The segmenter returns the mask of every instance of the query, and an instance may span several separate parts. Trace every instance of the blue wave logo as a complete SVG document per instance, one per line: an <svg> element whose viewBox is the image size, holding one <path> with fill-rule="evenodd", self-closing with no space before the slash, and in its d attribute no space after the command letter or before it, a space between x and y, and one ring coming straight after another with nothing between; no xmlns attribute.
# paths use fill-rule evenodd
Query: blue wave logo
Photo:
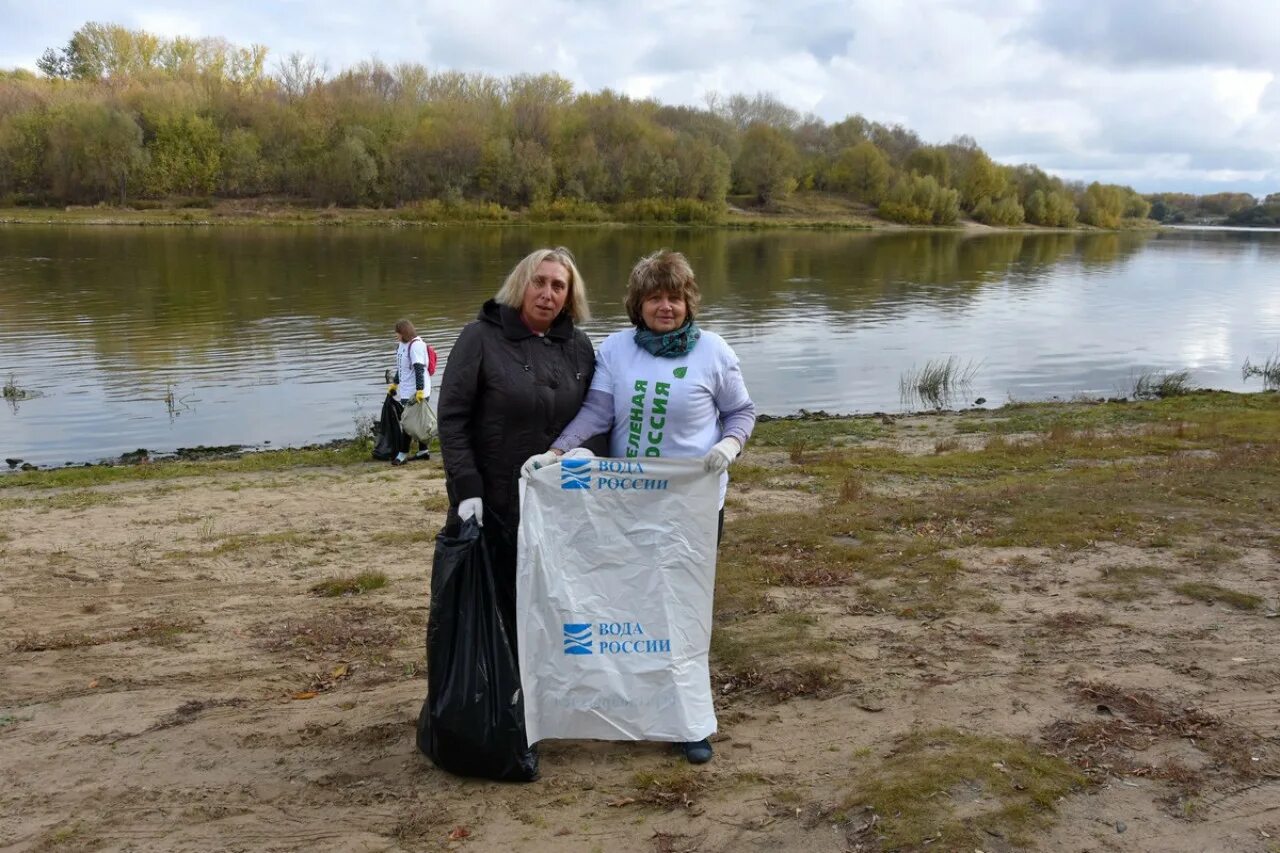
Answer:
<svg viewBox="0 0 1280 853"><path fill-rule="evenodd" d="M569 459L561 461L561 488L567 490L590 490L590 459Z"/></svg>
<svg viewBox="0 0 1280 853"><path fill-rule="evenodd" d="M570 655L592 655L592 636L590 623L563 623L564 639L564 653Z"/></svg>

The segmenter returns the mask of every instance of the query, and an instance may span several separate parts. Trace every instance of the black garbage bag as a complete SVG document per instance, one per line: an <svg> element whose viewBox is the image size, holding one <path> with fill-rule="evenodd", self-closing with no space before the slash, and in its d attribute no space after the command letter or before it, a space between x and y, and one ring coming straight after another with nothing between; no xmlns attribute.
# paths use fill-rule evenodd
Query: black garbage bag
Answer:
<svg viewBox="0 0 1280 853"><path fill-rule="evenodd" d="M437 536L431 584L431 597L427 637L428 694L418 718L417 747L442 769L460 775L507 781L532 781L538 777L538 752L527 744L515 635L515 612L513 592L507 592L507 579L514 571L514 541L499 519L486 514L484 528L469 519L455 536L447 528Z"/></svg>
<svg viewBox="0 0 1280 853"><path fill-rule="evenodd" d="M379 419L376 440L372 455L374 459L385 461L391 459L398 452L401 445L401 433L400 420L401 408L393 395L387 394L384 399L384 403Z"/></svg>

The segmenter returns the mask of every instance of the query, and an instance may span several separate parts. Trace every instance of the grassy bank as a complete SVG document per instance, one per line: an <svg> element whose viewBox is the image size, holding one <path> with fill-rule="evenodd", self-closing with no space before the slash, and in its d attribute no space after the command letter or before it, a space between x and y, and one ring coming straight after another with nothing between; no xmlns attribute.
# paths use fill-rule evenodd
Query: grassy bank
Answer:
<svg viewBox="0 0 1280 853"><path fill-rule="evenodd" d="M751 212L734 209L693 219L658 210L635 216L591 206L564 209L550 216L528 211L513 211L493 206L450 207L437 205L399 210L358 208L315 208L271 205L251 206L218 203L199 207L163 207L141 210L108 206L55 208L0 208L0 224L58 224L140 226L323 226L368 227L508 226L552 225L570 227L652 226L708 227L757 229L776 228L813 228L859 230L903 228L860 214L841 215L795 212Z"/></svg>
<svg viewBox="0 0 1280 853"><path fill-rule="evenodd" d="M854 230L931 230L940 226L906 226L878 218L872 208L832 194L804 192L766 208L731 205L725 210L688 201L633 203L611 206L558 202L515 211L492 204L425 202L394 209L297 206L286 202L182 199L150 203L143 209L109 206L51 208L29 207L0 208L0 224L68 224L136 226L316 226L429 227L452 225L674 226L755 229L784 228ZM994 228L964 220L943 230L1018 231L1097 231L1088 225L1062 230L1029 225ZM1127 222L1122 230L1157 227L1154 222Z"/></svg>
<svg viewBox="0 0 1280 853"><path fill-rule="evenodd" d="M413 752L413 722L422 694L422 644L431 541L446 508L438 462L395 468L367 461L367 446L250 454L239 459L39 472L0 479L1 645L7 696L0 700L0 738L15 773L13 838L105 847L145 835L162 846L258 846L302 837L404 850L440 847L465 836L486 849L558 850L567 838L585 849L735 849L745 836L761 850L1131 849L1277 849L1266 845L1280 788L1280 745L1274 740L1280 593L1280 394L1205 392L1143 402L1022 404L991 410L888 417L765 420L733 471L717 577L711 672L721 730L712 764L692 769L660 744L544 743L542 783L498 788L442 775ZM139 813L127 781L143 771L164 782L163 809ZM72 756L95 767L93 781L60 771ZM269 805L245 785L278 791ZM290 816L287 839L277 825L281 809ZM216 764L221 776L187 772Z"/></svg>
<svg viewBox="0 0 1280 853"><path fill-rule="evenodd" d="M350 466L370 462L372 443L364 439L334 443L321 447L226 453L210 459L179 459L152 461L144 457L141 461L97 464L42 470L17 472L0 476L0 489L24 489L79 488L133 481L164 480L201 476L278 471L306 467Z"/></svg>

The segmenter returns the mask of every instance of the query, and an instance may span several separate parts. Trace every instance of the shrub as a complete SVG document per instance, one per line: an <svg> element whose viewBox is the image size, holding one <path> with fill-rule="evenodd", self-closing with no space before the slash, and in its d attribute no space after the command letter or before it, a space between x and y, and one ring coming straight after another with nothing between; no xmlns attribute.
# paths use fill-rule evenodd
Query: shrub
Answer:
<svg viewBox="0 0 1280 853"><path fill-rule="evenodd" d="M956 222L959 212L959 192L954 189L942 187L934 177L911 173L899 178L892 187L885 201L880 204L878 210L881 217L892 221L910 224L950 225Z"/></svg>
<svg viewBox="0 0 1280 853"><path fill-rule="evenodd" d="M1076 223L1079 213L1073 200L1065 193L1058 191L1051 191L1047 194L1042 190L1036 189L1027 200L1025 207L1025 215L1026 221L1039 225L1051 227L1071 227Z"/></svg>
<svg viewBox="0 0 1280 853"><path fill-rule="evenodd" d="M724 206L689 198L661 199L648 198L619 204L614 207L614 215L618 220L630 222L668 222L686 224L713 224L722 220Z"/></svg>
<svg viewBox="0 0 1280 853"><path fill-rule="evenodd" d="M1127 210L1133 210L1134 206L1129 203L1134 192L1127 187L1111 184L1105 185L1095 182L1087 187L1080 201L1080 218L1086 223L1102 228L1118 228ZM1149 208L1147 204L1147 209L1142 211L1144 218Z"/></svg>
<svg viewBox="0 0 1280 853"><path fill-rule="evenodd" d="M1173 372L1161 371L1143 372L1134 379L1131 397L1137 400L1150 400L1181 396L1191 393L1194 389L1190 383L1191 375L1187 370Z"/></svg>
<svg viewBox="0 0 1280 853"><path fill-rule="evenodd" d="M497 204L492 202L449 201L437 199L429 199L411 203L400 208L396 214L398 218L409 221L446 222L502 221L511 218L511 212Z"/></svg>
<svg viewBox="0 0 1280 853"><path fill-rule="evenodd" d="M607 218L605 211L597 204L572 198L561 198L553 201L537 201L530 205L527 215L530 220L538 221L600 222Z"/></svg>
<svg viewBox="0 0 1280 853"><path fill-rule="evenodd" d="M1024 209L1018 202L1016 196L1008 195L995 202L984 196L975 207L972 214L975 220L989 225L997 225L1010 226L1022 224L1025 218Z"/></svg>

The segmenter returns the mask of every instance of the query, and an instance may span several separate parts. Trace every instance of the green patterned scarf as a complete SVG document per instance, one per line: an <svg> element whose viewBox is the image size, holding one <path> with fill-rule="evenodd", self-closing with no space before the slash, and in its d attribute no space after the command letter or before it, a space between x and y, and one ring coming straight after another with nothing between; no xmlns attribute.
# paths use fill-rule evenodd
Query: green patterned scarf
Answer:
<svg viewBox="0 0 1280 853"><path fill-rule="evenodd" d="M701 332L694 320L689 320L679 328L667 333L659 334L645 328L637 329L634 336L635 343L640 347L656 357L676 358L691 352L699 339Z"/></svg>

